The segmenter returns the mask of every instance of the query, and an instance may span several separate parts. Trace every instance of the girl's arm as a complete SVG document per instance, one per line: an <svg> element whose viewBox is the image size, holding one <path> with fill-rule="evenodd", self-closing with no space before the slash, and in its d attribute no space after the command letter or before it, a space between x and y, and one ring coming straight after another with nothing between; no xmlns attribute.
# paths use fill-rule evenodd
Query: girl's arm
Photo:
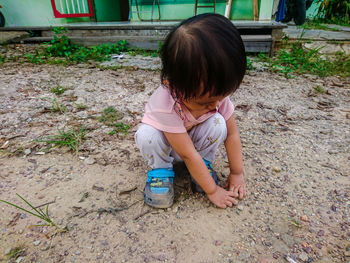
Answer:
<svg viewBox="0 0 350 263"><path fill-rule="evenodd" d="M219 207L224 208L227 206L232 206L232 204L236 204L238 202L233 198L235 194L231 191L228 191L216 185L208 170L202 158L195 148L191 139L187 133L171 133L163 132L172 147L185 163L191 175L194 179L202 188L208 196L211 202L212 202Z"/></svg>
<svg viewBox="0 0 350 263"><path fill-rule="evenodd" d="M228 179L226 183L226 188L228 185L230 191L232 191L241 199L246 196L246 187L243 176L243 171L242 150L241 143L239 133L233 114L226 122L227 130L227 137L225 142L225 146L227 153L229 164L230 170L230 174Z"/></svg>

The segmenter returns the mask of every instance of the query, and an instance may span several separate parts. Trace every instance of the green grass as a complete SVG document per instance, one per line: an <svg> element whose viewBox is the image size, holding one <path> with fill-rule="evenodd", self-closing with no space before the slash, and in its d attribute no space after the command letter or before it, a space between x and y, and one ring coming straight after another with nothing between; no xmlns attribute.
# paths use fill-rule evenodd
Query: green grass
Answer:
<svg viewBox="0 0 350 263"><path fill-rule="evenodd" d="M335 31L339 31L339 29L326 26L324 22L321 20L313 19L315 20L308 20L302 25L297 27L300 28L301 28L309 30L317 29L318 30Z"/></svg>
<svg viewBox="0 0 350 263"><path fill-rule="evenodd" d="M101 115L98 119L99 121L104 123L109 126L110 125L111 125L116 121L122 118L122 114L116 110L113 106L111 106L106 108L105 108L101 114Z"/></svg>
<svg viewBox="0 0 350 263"><path fill-rule="evenodd" d="M10 252L7 256L9 260L14 260L21 256L25 254L25 248L24 244L21 244L13 248L11 248Z"/></svg>
<svg viewBox="0 0 350 263"><path fill-rule="evenodd" d="M52 101L51 112L57 112L63 114L65 113L67 109L66 106L58 102L57 98L54 98Z"/></svg>
<svg viewBox="0 0 350 263"><path fill-rule="evenodd" d="M54 88L52 88L51 87L50 92L55 94L58 95L62 95L67 89L67 88L62 86L58 86Z"/></svg>
<svg viewBox="0 0 350 263"><path fill-rule="evenodd" d="M114 44L106 44L98 45L90 47L74 44L69 37L64 34L69 30L63 27L56 27L51 29L54 35L52 40L43 44L36 50L32 53L25 54L26 61L31 63L38 64L44 63L53 64L59 64L66 65L86 62L90 60L95 61L102 61L109 60L112 54L119 54L120 52L129 51L128 44L125 40L121 40Z"/></svg>
<svg viewBox="0 0 350 263"><path fill-rule="evenodd" d="M111 106L109 107L105 108L101 114L98 118L99 121L102 122L109 127L113 127L113 130L109 132L110 136L118 133L123 133L125 136L130 128L130 124L125 124L121 122L116 122L124 116L113 107Z"/></svg>
<svg viewBox="0 0 350 263"><path fill-rule="evenodd" d="M20 195L17 193L15 194L21 199L30 207L32 211L30 211L20 206L4 200L0 200L0 202L10 205L27 213L37 217L44 221L46 223L39 225L33 225L36 226L52 226L56 228L58 230L63 232L65 231L67 231L62 229L53 222L49 215L48 208L49 205L46 206L46 208L45 213L41 208L37 208L35 207Z"/></svg>
<svg viewBox="0 0 350 263"><path fill-rule="evenodd" d="M315 92L322 94L328 93L327 92L323 87L319 86L318 86L314 88Z"/></svg>
<svg viewBox="0 0 350 263"><path fill-rule="evenodd" d="M292 78L299 74L313 74L322 77L331 76L350 77L350 56L343 53L338 53L333 56L327 56L320 53L321 48L309 49L304 47L301 41L297 41L291 45L291 49L283 49L277 52L277 54L273 57L269 57L264 54L259 54L258 59L263 62L267 62L271 72L281 73L287 78Z"/></svg>
<svg viewBox="0 0 350 263"><path fill-rule="evenodd" d="M122 134L127 135L129 128L130 130L130 126L129 124L125 124L121 122L117 123L115 123L110 126L115 128L110 132L109 133L110 135L114 135L120 132L120 133L124 133Z"/></svg>
<svg viewBox="0 0 350 263"><path fill-rule="evenodd" d="M81 128L77 131L73 130L66 132L63 128L63 130L58 129L58 134L56 135L46 137L37 139L36 141L45 143L49 145L48 147L43 150L48 150L55 147L61 147L65 146L70 148L73 151L77 153L79 152L79 148L82 143L85 139L86 134L88 133L85 128Z"/></svg>
<svg viewBox="0 0 350 263"><path fill-rule="evenodd" d="M84 110L88 108L87 105L86 105L82 103L77 103L79 104L76 103L74 104L76 109L79 110Z"/></svg>

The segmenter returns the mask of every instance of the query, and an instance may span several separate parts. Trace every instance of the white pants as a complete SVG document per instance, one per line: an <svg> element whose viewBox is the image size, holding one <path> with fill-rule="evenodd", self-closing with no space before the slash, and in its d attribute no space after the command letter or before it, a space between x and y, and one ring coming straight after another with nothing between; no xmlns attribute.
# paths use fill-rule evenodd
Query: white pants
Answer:
<svg viewBox="0 0 350 263"><path fill-rule="evenodd" d="M142 155L147 161L149 166L153 169L162 168L166 168L168 169L173 167L173 161L183 161L174 150L173 150L162 131L158 130L152 126L145 124L141 124L135 134L135 141L138 148L139 148ZM225 120L221 114L216 113L204 122L194 127L189 131L189 135L196 149L201 156L203 158L211 162L214 160L217 149L226 139L227 135L227 129Z"/></svg>

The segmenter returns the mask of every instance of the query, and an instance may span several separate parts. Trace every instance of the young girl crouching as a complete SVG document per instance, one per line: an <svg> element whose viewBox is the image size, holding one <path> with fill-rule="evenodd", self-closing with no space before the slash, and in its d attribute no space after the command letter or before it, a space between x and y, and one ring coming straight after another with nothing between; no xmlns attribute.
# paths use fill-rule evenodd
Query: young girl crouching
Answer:
<svg viewBox="0 0 350 263"><path fill-rule="evenodd" d="M184 161L195 183L198 191L204 191L212 203L221 208L237 204L237 198L242 199L246 194L246 188L243 176L243 165L239 133L233 115L234 107L229 97L241 84L246 68L246 58L244 46L239 33L229 19L217 14L203 14L185 20L171 31L167 37L161 51L162 66L161 80L162 84L151 96L145 108L145 114L135 136L136 145L152 169L147 174L147 179L144 194L145 201L148 205L159 208L164 208L172 206L174 193L173 184L173 161ZM218 186L217 176L211 164L218 148L223 142L227 152L230 170L230 174L224 188Z"/></svg>

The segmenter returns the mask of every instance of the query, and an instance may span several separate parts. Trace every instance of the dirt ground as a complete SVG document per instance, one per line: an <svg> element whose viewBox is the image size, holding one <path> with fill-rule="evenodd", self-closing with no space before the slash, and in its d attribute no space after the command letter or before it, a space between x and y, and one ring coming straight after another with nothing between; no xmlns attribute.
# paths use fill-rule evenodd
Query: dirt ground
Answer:
<svg viewBox="0 0 350 263"><path fill-rule="evenodd" d="M159 71L137 69L103 70L88 64L71 66L21 64L15 61L0 65L0 199L26 206L15 194L20 194L37 207L49 202L50 217L62 227L68 226L69 232L55 234L53 227L28 227L43 222L6 204L0 203L0 262L8 262L8 251L24 244L24 250L14 262L237 262L348 262L350 254L350 219L349 214L350 198L350 80L333 77L323 78L307 75L289 79L261 70L249 71L241 87L230 97L236 106L235 115L240 130L243 149L248 196L235 207L223 210L214 207L203 194L192 194L188 179L181 166L177 167L174 205L168 209L153 209L144 204L142 191L145 183L147 167L133 141L134 132L142 117L144 106L149 96L159 85ZM59 133L57 129L69 129L83 126L90 130L78 154L63 147L43 152L45 145L35 139ZM103 109L113 105L124 116L121 121L132 126L127 135L120 134L110 135L111 128L98 121ZM225 151L222 147L213 165L223 183L229 171ZM57 101L66 106L66 113L54 113L50 110L54 96L49 90L60 85L69 89L57 97ZM327 93L316 92L316 87L322 87ZM87 109L78 109L77 104L85 104Z"/></svg>

